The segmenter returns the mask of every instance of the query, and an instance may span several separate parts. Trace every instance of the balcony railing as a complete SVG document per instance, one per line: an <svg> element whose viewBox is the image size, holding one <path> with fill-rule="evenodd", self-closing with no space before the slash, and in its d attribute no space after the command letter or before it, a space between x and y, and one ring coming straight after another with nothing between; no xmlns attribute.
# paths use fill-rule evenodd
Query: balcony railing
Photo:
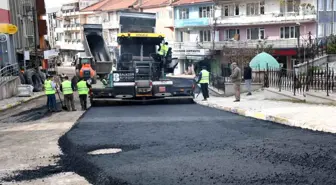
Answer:
<svg viewBox="0 0 336 185"><path fill-rule="evenodd" d="M298 43L297 44L297 39L280 39L278 40L257 40L237 41L218 41L214 42L214 46L212 41L208 42L175 42L174 45L174 49L202 49L200 48L208 49L212 49L213 47L217 50L221 50L225 45L225 47L234 48L239 48L243 47L248 48L256 48L258 45L263 44L267 46L268 45L272 45L273 48L296 48ZM300 44L306 42L306 40L300 40Z"/></svg>
<svg viewBox="0 0 336 185"><path fill-rule="evenodd" d="M299 22L305 22L316 21L317 17L316 13L312 12L303 13L303 12L298 13L294 12L290 12L292 13L272 13L261 15L255 15L249 16L245 15L235 16L230 16L228 17L224 16L216 20L216 23L220 25L225 24L226 26L239 25L253 25L272 24L276 23ZM213 24L215 20L211 20L211 24Z"/></svg>

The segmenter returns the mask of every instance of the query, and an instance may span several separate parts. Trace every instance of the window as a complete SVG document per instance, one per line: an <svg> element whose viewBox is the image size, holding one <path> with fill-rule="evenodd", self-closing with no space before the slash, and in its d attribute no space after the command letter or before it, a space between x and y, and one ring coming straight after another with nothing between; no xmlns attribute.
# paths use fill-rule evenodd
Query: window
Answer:
<svg viewBox="0 0 336 185"><path fill-rule="evenodd" d="M170 11L169 9L169 19L172 19L173 16L171 15L173 14L171 9Z"/></svg>
<svg viewBox="0 0 336 185"><path fill-rule="evenodd" d="M240 34L240 30L238 29L227 29L229 30L225 30L224 33L224 38L225 40L229 40L235 37L236 34L240 35L238 34Z"/></svg>
<svg viewBox="0 0 336 185"><path fill-rule="evenodd" d="M319 11L323 11L324 9L324 0L318 0L318 4L319 8L318 9Z"/></svg>
<svg viewBox="0 0 336 185"><path fill-rule="evenodd" d="M323 37L324 35L324 25L322 24L318 24L318 37Z"/></svg>
<svg viewBox="0 0 336 185"><path fill-rule="evenodd" d="M239 15L239 4L233 4L229 5L222 5L222 17L235 16Z"/></svg>
<svg viewBox="0 0 336 185"><path fill-rule="evenodd" d="M260 14L264 15L265 11L265 3L266 2L262 1L260 3Z"/></svg>
<svg viewBox="0 0 336 185"><path fill-rule="evenodd" d="M264 28L248 28L247 31L247 39L250 40L255 40L264 39L265 37L265 33Z"/></svg>
<svg viewBox="0 0 336 185"><path fill-rule="evenodd" d="M298 29L298 27L296 26L290 26L286 27L281 27L280 30L280 38L288 39L289 38L297 38L298 34L297 35Z"/></svg>
<svg viewBox="0 0 336 185"><path fill-rule="evenodd" d="M332 26L331 28L331 23L327 23L326 26L326 36L332 35L331 34L331 30Z"/></svg>
<svg viewBox="0 0 336 185"><path fill-rule="evenodd" d="M181 10L180 8L179 14L179 18L182 19L189 19L189 9L187 8L182 8Z"/></svg>
<svg viewBox="0 0 336 185"><path fill-rule="evenodd" d="M213 6L208 6L206 7L200 7L199 10L199 17L201 18L205 18L212 17L212 12L213 14L212 7Z"/></svg>
<svg viewBox="0 0 336 185"><path fill-rule="evenodd" d="M246 15L258 15L258 8L259 4L257 3L248 3L246 6L247 10L246 11Z"/></svg>
<svg viewBox="0 0 336 185"><path fill-rule="evenodd" d="M211 40L211 31L209 30L201 30L200 33L200 37L199 35L200 39L200 42L210 42Z"/></svg>
<svg viewBox="0 0 336 185"><path fill-rule="evenodd" d="M327 11L331 11L332 9L331 1L333 0L326 0L326 9Z"/></svg>

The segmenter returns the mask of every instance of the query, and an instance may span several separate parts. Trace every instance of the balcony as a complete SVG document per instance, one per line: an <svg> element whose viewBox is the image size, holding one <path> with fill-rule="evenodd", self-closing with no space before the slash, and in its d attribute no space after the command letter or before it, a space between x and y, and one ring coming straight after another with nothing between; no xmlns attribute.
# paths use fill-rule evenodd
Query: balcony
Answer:
<svg viewBox="0 0 336 185"><path fill-rule="evenodd" d="M297 39L280 39L276 40L258 40L238 41L219 41L215 42L215 45L214 49L217 50L222 50L223 47L236 48L257 48L257 46L261 44L266 43L266 45L272 45L274 49L275 48L283 49L288 48L296 48L297 46ZM200 48L207 49L212 49L213 47L213 43L211 42L202 42L204 43L198 42L175 42L173 46L173 49L202 49ZM307 42L307 41L302 39L300 42L301 44Z"/></svg>
<svg viewBox="0 0 336 185"><path fill-rule="evenodd" d="M62 27L57 27L56 29L55 27L55 32L58 33L63 33L64 32L64 28Z"/></svg>
<svg viewBox="0 0 336 185"><path fill-rule="evenodd" d="M82 43L80 39L66 39L63 41L57 41L56 43L56 47L57 47L64 50L69 50L84 51L84 48Z"/></svg>
<svg viewBox="0 0 336 185"><path fill-rule="evenodd" d="M317 20L317 16L314 12L309 13L305 13L301 12L299 13L271 13L262 15L250 16L241 16L223 17L219 18L216 23L219 25L232 26L262 25L273 24L290 23L294 23L298 22L302 23L307 22L313 22ZM211 24L213 24L215 20L210 20Z"/></svg>
<svg viewBox="0 0 336 185"><path fill-rule="evenodd" d="M67 24L63 25L64 29L64 31L80 31L80 27L81 25L77 23L78 24Z"/></svg>

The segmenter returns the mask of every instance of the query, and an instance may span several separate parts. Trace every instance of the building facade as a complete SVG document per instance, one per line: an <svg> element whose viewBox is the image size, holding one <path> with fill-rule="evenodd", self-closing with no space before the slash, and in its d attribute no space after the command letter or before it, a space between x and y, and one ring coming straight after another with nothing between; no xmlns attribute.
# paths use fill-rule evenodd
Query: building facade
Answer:
<svg viewBox="0 0 336 185"><path fill-rule="evenodd" d="M97 3L100 0L79 0L75 1L70 2L72 3L63 4L60 11L56 15L56 26L55 30L56 36L56 47L59 51L62 61L73 61L75 55L79 52L84 52L83 42L82 44L83 38L83 33L81 28L81 24L86 24L85 19L82 19L82 15L80 11L93 4Z"/></svg>
<svg viewBox="0 0 336 185"><path fill-rule="evenodd" d="M318 19L317 36L318 38L322 38L326 36L328 36L332 34L336 35L336 13L335 15L336 7L336 2L335 2L332 0L317 0Z"/></svg>
<svg viewBox="0 0 336 185"><path fill-rule="evenodd" d="M170 44L168 45L173 46L173 42L175 41L174 22L174 11L172 6L173 0L157 0L153 1L149 0L147 1L139 2L142 4L139 4L140 11L151 13L156 13L156 30L155 28L156 33L164 34L165 36L165 40Z"/></svg>
<svg viewBox="0 0 336 185"><path fill-rule="evenodd" d="M48 32L47 39L49 43L50 48L55 48L56 46L56 38L57 36L55 30L56 32L57 24L57 18L56 18L58 13L60 12L61 8L59 7L54 7L56 8L51 8L47 9L46 22L47 20L48 28Z"/></svg>
<svg viewBox="0 0 336 185"><path fill-rule="evenodd" d="M175 43L173 49L173 55L179 59L179 63L175 71L176 74L182 74L188 72L188 69L196 64L209 58L210 53L210 49L207 47L202 47L202 43L213 43L212 41L213 37L218 42L218 34L214 35L212 31L213 4L213 1L203 0L192 1L190 0L181 0L173 3L174 9L174 19Z"/></svg>
<svg viewBox="0 0 336 185"><path fill-rule="evenodd" d="M215 3L203 1L198 3L186 3L182 6L177 4L185 1L184 0L176 2L175 11L176 16L175 21L176 41L180 42L181 48L207 48L214 51L223 50L223 47L236 48L256 48L261 42L272 46L274 51L273 54L284 67L291 69L296 61L298 43L302 44L307 42L309 38L316 38L317 29L316 25L317 19L316 4L316 0L269 0L265 1L255 0L235 0L233 1L219 0ZM223 53L216 57L223 63L227 62Z"/></svg>

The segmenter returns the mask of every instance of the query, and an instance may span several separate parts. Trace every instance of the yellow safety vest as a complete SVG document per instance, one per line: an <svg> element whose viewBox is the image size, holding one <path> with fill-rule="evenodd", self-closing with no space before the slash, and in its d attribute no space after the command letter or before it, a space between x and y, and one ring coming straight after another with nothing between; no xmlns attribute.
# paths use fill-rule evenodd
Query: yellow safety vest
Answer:
<svg viewBox="0 0 336 185"><path fill-rule="evenodd" d="M52 87L51 82L53 81L49 80L45 80L44 84L45 92L46 95L50 95L55 94L55 91Z"/></svg>
<svg viewBox="0 0 336 185"><path fill-rule="evenodd" d="M62 82L62 86L63 92L64 95L68 94L72 94L73 92L71 85L71 82L69 80L65 80L67 81Z"/></svg>
<svg viewBox="0 0 336 185"><path fill-rule="evenodd" d="M89 88L87 88L86 82L82 80L83 81L81 81L77 83L78 93L80 95L87 95L89 91Z"/></svg>
<svg viewBox="0 0 336 185"><path fill-rule="evenodd" d="M168 50L168 46L164 45L166 44L161 44L160 50L158 54L162 56L165 56Z"/></svg>
<svg viewBox="0 0 336 185"><path fill-rule="evenodd" d="M205 83L209 83L209 75L210 73L206 70L202 69L204 70L201 71L202 75L201 79L199 83L202 83L200 84Z"/></svg>

